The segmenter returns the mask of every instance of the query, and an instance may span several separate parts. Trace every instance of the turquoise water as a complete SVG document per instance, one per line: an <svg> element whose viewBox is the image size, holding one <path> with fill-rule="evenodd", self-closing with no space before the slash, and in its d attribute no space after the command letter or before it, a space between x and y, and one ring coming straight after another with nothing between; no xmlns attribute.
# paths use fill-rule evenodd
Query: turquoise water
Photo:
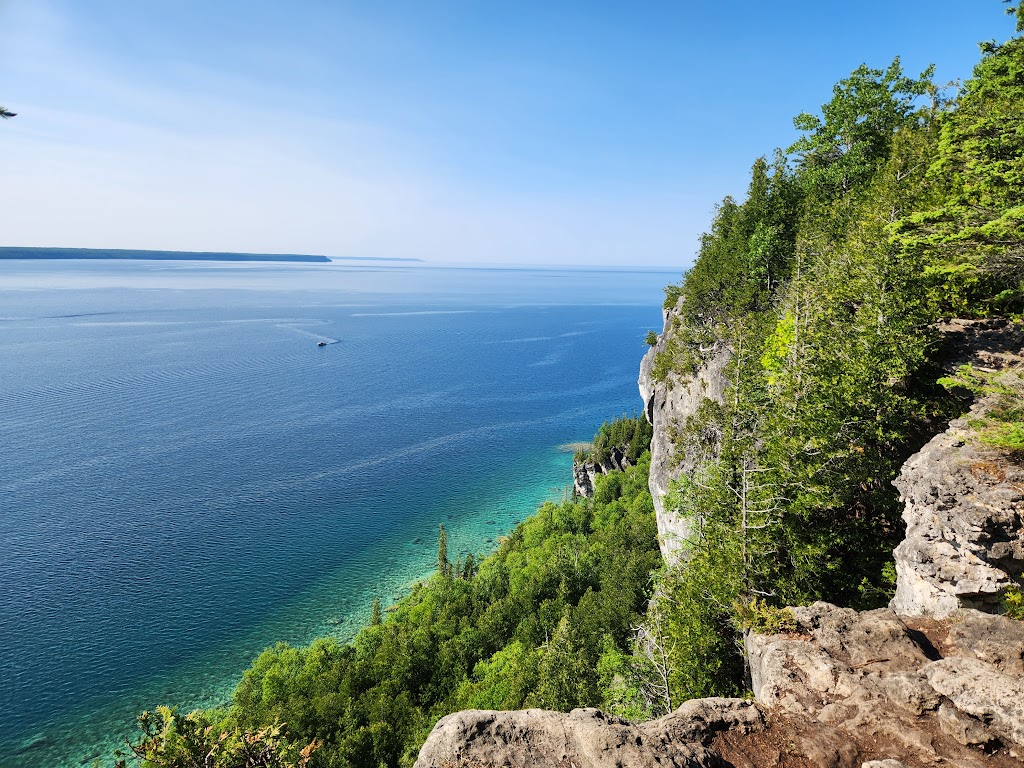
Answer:
<svg viewBox="0 0 1024 768"><path fill-rule="evenodd" d="M0 750L0 766L74 766L109 751L131 727L134 712L165 702L189 707L222 701L253 656L278 639L300 644L325 633L348 638L367 616L374 596L390 602L433 567L438 522L448 529L450 553L483 552L546 498L560 498L570 480L571 457L558 446L590 437L602 419L639 408L635 378L646 331L660 327L661 286L678 276L671 273L382 266L12 261L0 263Z"/></svg>

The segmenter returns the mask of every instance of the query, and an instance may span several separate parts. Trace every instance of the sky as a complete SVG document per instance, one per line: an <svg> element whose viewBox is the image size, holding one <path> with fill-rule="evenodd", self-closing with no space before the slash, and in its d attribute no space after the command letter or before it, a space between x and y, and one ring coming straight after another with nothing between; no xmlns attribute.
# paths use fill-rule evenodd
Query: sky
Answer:
<svg viewBox="0 0 1024 768"><path fill-rule="evenodd" d="M897 54L911 75L934 62L940 82L969 77L982 40L1009 38L1014 28L998 0L866 0L843 4L788 0L724 3L647 0L409 0L264 2L260 0L0 0L0 103L19 116L0 125L0 245L231 251L418 258L441 262L687 267L720 199L743 196L753 160L795 140L792 116L828 101L832 85L862 63L882 68Z"/></svg>

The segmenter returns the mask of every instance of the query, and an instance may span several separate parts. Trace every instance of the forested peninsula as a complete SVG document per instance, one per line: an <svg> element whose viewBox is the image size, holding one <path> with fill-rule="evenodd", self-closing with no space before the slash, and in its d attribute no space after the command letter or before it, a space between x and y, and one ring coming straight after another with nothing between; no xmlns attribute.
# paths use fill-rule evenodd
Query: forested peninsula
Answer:
<svg viewBox="0 0 1024 768"><path fill-rule="evenodd" d="M590 486L562 503L546 503L484 558L450 562L441 528L436 573L384 612L377 603L367 626L348 644L324 638L303 649L278 644L257 658L224 708L186 714L164 707L144 714L122 761L145 766L250 766L729 765L1019 765L1024 756L1024 502L1018 483L1024 483L1024 339L1017 324L1024 309L1024 38L985 44L972 79L953 89L934 83L932 70L907 75L898 58L883 68L859 67L837 84L822 109L795 117L798 140L754 162L746 195L721 201L692 268L666 291L664 331L650 334L642 378L647 424L627 418L603 426L591 450L575 457ZM1024 29L1024 7L1013 10L1019 32ZM495 712L535 707L552 712Z"/></svg>
<svg viewBox="0 0 1024 768"><path fill-rule="evenodd" d="M63 260L120 260L231 261L240 262L244 261L303 262L328 263L332 260L326 256L294 254L260 254L216 252L168 251L119 249L67 248L30 247L0 247L0 259Z"/></svg>
<svg viewBox="0 0 1024 768"><path fill-rule="evenodd" d="M174 251L150 250L36 247L24 247L2 246L0 250L0 259L39 260L119 260L249 262L289 262L329 263L335 260L346 262L400 263L417 262L422 263L422 259L403 257L384 257L350 256L330 258L324 255L218 252Z"/></svg>

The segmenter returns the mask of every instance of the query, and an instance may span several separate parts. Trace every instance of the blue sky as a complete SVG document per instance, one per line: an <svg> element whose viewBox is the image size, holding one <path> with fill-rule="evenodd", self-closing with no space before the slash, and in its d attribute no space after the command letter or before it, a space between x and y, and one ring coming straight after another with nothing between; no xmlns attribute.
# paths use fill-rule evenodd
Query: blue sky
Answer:
<svg viewBox="0 0 1024 768"><path fill-rule="evenodd" d="M0 244L314 253L338 256L412 256L447 262L687 266L717 201L727 194L742 195L753 158L793 142L792 116L828 100L832 84L863 62L882 68L898 53L912 75L934 61L940 81L967 77L978 57L978 40L1009 38L1013 27L997 0L862 0L858 3L772 2L465 1L267 2L0 0L0 102L20 115L0 125Z"/></svg>

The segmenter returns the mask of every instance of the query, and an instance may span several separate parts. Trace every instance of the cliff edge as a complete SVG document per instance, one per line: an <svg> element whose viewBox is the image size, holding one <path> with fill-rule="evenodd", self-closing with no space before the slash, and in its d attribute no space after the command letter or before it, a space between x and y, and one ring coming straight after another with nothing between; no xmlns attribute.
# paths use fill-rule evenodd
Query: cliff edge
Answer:
<svg viewBox="0 0 1024 768"><path fill-rule="evenodd" d="M666 505L665 499L673 481L692 471L697 463L697 457L688 455L677 443L677 437L691 417L695 416L705 400L722 402L727 385L725 369L731 358L728 346L719 343L704 351L704 359L692 376L683 376L671 368L662 375L657 375L657 362L660 355L668 354L678 330L679 303L675 307L663 310L663 332L641 360L638 386L644 405L644 412L653 429L649 486L656 512L660 546L664 559L671 564L682 556L686 539L690 532L686 521Z"/></svg>
<svg viewBox="0 0 1024 768"><path fill-rule="evenodd" d="M994 449L981 441L975 427L1000 405L1000 394L994 392L975 401L967 415L952 422L905 463L895 483L903 499L906 536L894 552L897 575L897 591L889 607L901 615L944 618L965 607L989 611L996 610L1006 589L1020 584L1024 573L1024 469L1018 455ZM945 366L951 371L959 364L969 364L982 374L1017 376L1024 367L1024 340L1017 325L992 319L986 321L952 321L941 330L960 354Z"/></svg>
<svg viewBox="0 0 1024 768"><path fill-rule="evenodd" d="M575 768L679 766L709 768L713 766L862 768L997 767L1024 766L1024 622L996 613L1005 594L1024 585L1024 472L1019 454L991 448L978 438L977 423L997 405L989 394L906 461L895 483L905 503L906 539L896 548L897 590L889 608L860 612L822 602L788 609L793 619L786 633L747 633L744 646L754 700L704 699L690 701L662 719L636 724L588 708L566 714L533 710L514 712L466 711L441 719L422 749L415 768L553 766ZM677 432L705 399L722 398L728 351L716 349L693 378L653 380L655 358L672 332L671 313L666 313L666 331L644 359L640 380L647 415L654 425L651 489L657 506L662 550L667 559L678 558L686 527L665 508L664 497L670 481L693 469L692 459L676 453ZM940 362L947 371L967 362L991 374L1024 367L1024 340L1016 327L1003 321L956 321L941 329L950 352Z"/></svg>

